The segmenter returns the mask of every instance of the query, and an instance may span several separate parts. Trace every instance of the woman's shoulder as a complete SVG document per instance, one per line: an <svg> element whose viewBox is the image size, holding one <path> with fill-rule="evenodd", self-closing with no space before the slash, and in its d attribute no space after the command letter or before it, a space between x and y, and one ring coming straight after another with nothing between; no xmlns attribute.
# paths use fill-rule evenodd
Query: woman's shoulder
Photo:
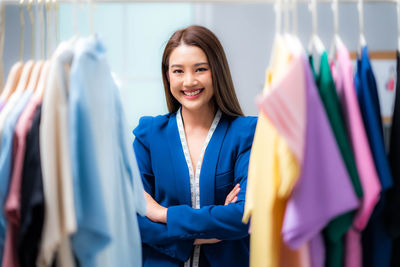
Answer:
<svg viewBox="0 0 400 267"><path fill-rule="evenodd" d="M231 142L244 145L247 146L247 144L251 145L253 140L256 126L257 122L257 117L251 116L240 116L242 117L229 118L230 121L229 126L226 137Z"/></svg>
<svg viewBox="0 0 400 267"><path fill-rule="evenodd" d="M255 129L257 122L258 117L254 116L238 116L240 117L231 118L230 129L233 130L243 131L244 129L246 132L246 129L254 134Z"/></svg>
<svg viewBox="0 0 400 267"><path fill-rule="evenodd" d="M133 134L134 134L136 138L144 138L147 136L151 135L154 131L158 131L166 127L169 121L172 116L175 116L175 113L166 113L168 114L153 116L144 116L140 118L137 127L133 130Z"/></svg>

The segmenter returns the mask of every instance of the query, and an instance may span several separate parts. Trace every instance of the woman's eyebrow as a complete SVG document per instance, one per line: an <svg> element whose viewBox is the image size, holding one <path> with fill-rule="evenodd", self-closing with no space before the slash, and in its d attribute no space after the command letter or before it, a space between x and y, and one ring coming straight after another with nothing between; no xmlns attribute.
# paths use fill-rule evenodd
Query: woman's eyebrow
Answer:
<svg viewBox="0 0 400 267"><path fill-rule="evenodd" d="M197 63L192 66L197 67L203 65L208 65L208 63L204 62L199 62L201 63ZM174 64L169 68L175 68L173 67L179 68L183 68L183 65L179 64Z"/></svg>
<svg viewBox="0 0 400 267"><path fill-rule="evenodd" d="M200 62L202 63L198 63L194 64L194 68L195 67L202 65L208 65L208 63L204 62Z"/></svg>

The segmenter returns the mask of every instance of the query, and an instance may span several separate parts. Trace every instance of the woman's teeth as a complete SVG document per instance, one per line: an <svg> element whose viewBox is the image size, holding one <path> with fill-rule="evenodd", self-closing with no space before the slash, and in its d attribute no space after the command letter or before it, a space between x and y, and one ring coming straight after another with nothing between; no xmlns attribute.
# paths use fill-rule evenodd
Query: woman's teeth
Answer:
<svg viewBox="0 0 400 267"><path fill-rule="evenodd" d="M193 96L199 94L201 91L201 89L198 90L190 92L187 92L183 91L184 94L188 96Z"/></svg>

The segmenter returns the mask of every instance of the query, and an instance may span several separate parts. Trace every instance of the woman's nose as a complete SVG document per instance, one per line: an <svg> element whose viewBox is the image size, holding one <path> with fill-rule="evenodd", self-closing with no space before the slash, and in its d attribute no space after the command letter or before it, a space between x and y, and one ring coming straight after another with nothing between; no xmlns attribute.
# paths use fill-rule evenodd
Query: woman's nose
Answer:
<svg viewBox="0 0 400 267"><path fill-rule="evenodd" d="M189 73L187 74L185 74L184 81L184 86L187 87L191 87L196 85L197 84L197 80L193 74Z"/></svg>

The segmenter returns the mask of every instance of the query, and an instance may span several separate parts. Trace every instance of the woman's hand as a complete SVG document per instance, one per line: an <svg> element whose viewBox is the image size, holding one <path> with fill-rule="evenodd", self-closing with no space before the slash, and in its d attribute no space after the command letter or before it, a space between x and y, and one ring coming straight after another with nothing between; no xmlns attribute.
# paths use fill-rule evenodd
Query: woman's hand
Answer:
<svg viewBox="0 0 400 267"><path fill-rule="evenodd" d="M227 205L231 203L235 203L237 200L237 196L240 191L240 184L238 183L231 191L227 196L225 202L224 206L225 205Z"/></svg>
<svg viewBox="0 0 400 267"><path fill-rule="evenodd" d="M240 184L236 184L236 185L227 196L224 205L229 205L227 204L233 203L237 201L237 196L240 191ZM212 244L220 242L222 240L214 239L195 239L194 244L195 245L208 244Z"/></svg>
<svg viewBox="0 0 400 267"><path fill-rule="evenodd" d="M146 206L146 217L148 217L151 221L161 223L166 223L167 213L167 208L164 207L160 205L153 199L151 195L146 192L145 193L145 197L147 205Z"/></svg>

